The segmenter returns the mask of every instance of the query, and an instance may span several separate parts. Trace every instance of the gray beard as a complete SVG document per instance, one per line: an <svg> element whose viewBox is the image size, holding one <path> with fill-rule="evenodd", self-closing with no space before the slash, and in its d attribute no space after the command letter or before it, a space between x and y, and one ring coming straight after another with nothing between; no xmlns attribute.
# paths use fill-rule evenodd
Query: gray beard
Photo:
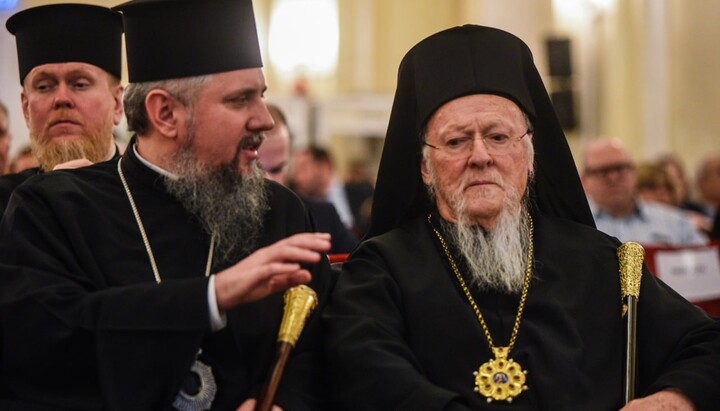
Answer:
<svg viewBox="0 0 720 411"><path fill-rule="evenodd" d="M191 151L189 144L175 154L171 162L170 170L177 178L165 177L165 183L168 191L179 200L185 209L197 217L208 234L214 234L216 242L215 253L219 257L218 262L226 262L239 252L248 253L255 249L262 229L264 216L269 208L269 203L262 170L256 162L252 163L251 172L245 176L239 169L236 158L232 163L209 167L199 163Z"/></svg>
<svg viewBox="0 0 720 411"><path fill-rule="evenodd" d="M517 202L514 206L507 205L499 216L497 222L492 231L488 231L476 225L470 225L463 218L459 219L457 224L446 223L445 231L449 233L451 242L465 259L472 278L472 282L481 289L497 291L508 294L515 294L520 293L523 287L527 263L527 255L529 243L529 221L527 204L524 200L518 208ZM458 204L457 216L463 216L463 204Z"/></svg>

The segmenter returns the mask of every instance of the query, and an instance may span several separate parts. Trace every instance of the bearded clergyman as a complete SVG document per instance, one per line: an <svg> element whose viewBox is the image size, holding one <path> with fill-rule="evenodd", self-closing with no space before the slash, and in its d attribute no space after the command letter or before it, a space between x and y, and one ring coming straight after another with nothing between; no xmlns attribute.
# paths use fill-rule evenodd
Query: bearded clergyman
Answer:
<svg viewBox="0 0 720 411"><path fill-rule="evenodd" d="M617 253L621 242L596 230L570 150L527 46L512 34L493 28L469 25L442 31L418 43L403 59L379 171L369 236L345 263L324 316L331 399L336 410L588 410L714 410L720 402L720 328L717 322L679 296L645 269L641 272L636 317L636 364L630 373L626 370L623 302ZM633 386L633 397L626 396L626 385ZM625 374L637 377L627 385Z"/></svg>
<svg viewBox="0 0 720 411"><path fill-rule="evenodd" d="M124 15L130 84L124 97L128 124L136 133L124 155L117 161L39 175L16 189L0 226L0 323L2 330L0 369L0 409L47 410L253 410L272 363L284 304L282 290L308 282L323 303L328 290L329 266L323 255L330 249L330 235L314 232L301 201L287 189L264 179L257 161L257 149L273 122L262 98L266 87L251 0L138 0L117 7ZM318 410L321 390L319 317L313 314L288 360L273 410Z"/></svg>
<svg viewBox="0 0 720 411"><path fill-rule="evenodd" d="M59 168L79 167L116 158L119 154L113 138L113 128L120 123L123 111L122 96L124 87L120 84L122 55L121 49L123 29L121 14L104 7L81 4L53 4L26 9L14 15L6 22L7 29L15 35L20 76L22 109L27 124L32 151L40 165L21 172L0 177L0 216L7 205L10 196L15 187L36 174Z"/></svg>

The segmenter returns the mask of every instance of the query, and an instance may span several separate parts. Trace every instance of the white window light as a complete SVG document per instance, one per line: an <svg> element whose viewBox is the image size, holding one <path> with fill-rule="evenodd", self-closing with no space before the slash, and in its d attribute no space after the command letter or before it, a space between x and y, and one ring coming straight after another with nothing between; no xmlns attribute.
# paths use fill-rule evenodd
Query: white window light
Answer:
<svg viewBox="0 0 720 411"><path fill-rule="evenodd" d="M338 16L336 0L278 0L271 14L268 42L270 59L277 73L287 77L294 77L299 74L316 75L324 75L331 74L336 68L337 63L339 39Z"/></svg>

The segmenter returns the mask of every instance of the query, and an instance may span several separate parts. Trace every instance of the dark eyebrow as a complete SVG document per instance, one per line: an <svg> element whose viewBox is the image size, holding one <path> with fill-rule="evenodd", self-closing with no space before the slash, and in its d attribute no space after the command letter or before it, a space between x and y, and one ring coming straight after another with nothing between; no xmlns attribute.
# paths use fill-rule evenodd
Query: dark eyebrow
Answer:
<svg viewBox="0 0 720 411"><path fill-rule="evenodd" d="M229 91L226 95L225 99L228 100L234 98L238 96L250 96L254 94L258 94L262 95L268 87L264 87L263 89L258 89L254 87L250 86L251 87L243 87L236 90Z"/></svg>

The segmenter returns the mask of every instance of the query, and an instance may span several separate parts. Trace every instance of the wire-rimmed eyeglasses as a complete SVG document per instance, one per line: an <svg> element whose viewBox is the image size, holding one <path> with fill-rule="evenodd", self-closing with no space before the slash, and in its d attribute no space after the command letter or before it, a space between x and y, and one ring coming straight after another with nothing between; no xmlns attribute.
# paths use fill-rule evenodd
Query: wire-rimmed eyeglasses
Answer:
<svg viewBox="0 0 720 411"><path fill-rule="evenodd" d="M450 157L469 157L472 152L476 138L468 135L448 139L440 145L433 145L423 141L423 144L429 147L440 151ZM529 128L521 135L516 137L512 137L502 133L494 133L479 137L483 142L489 155L500 155L508 153L514 143L520 140L526 136L531 134L535 131Z"/></svg>

